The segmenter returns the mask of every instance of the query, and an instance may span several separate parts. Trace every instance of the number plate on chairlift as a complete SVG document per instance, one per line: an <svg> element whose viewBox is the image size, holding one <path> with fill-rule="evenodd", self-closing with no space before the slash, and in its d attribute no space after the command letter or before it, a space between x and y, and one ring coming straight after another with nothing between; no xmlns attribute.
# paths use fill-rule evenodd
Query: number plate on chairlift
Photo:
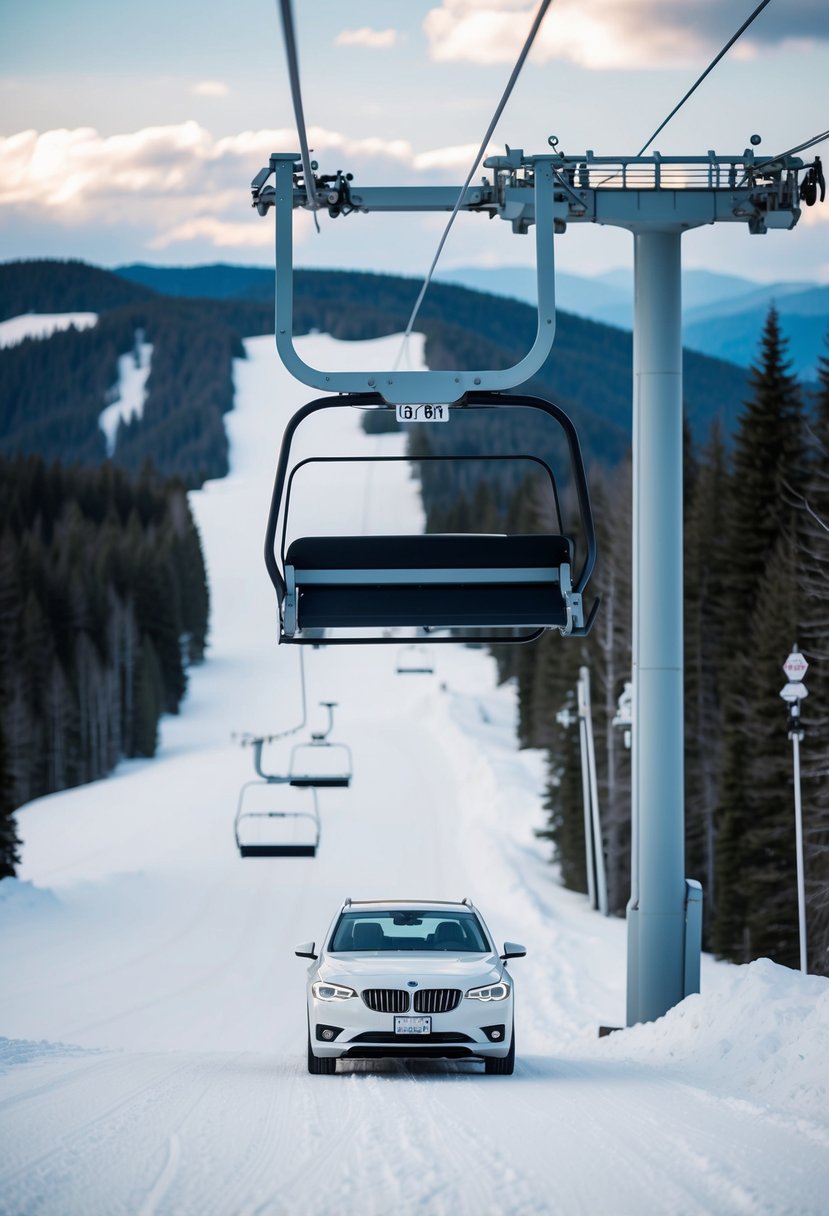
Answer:
<svg viewBox="0 0 829 1216"><path fill-rule="evenodd" d="M431 1016L416 1017L406 1016L395 1016L394 1023L394 1033L398 1035L425 1035L431 1033Z"/></svg>
<svg viewBox="0 0 829 1216"><path fill-rule="evenodd" d="M440 404L423 404L419 405L403 404L396 404L396 417L398 422L449 422L450 409L448 405Z"/></svg>

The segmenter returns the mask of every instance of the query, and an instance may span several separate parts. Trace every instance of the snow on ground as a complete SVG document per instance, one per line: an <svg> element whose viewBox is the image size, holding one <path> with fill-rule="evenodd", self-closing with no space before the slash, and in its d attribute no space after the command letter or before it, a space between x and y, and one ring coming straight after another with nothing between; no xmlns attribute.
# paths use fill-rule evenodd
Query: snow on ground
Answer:
<svg viewBox="0 0 829 1216"><path fill-rule="evenodd" d="M99 415L99 425L105 436L108 456L112 456L116 444L118 425L122 419L126 424L134 417L141 418L145 400L146 384L151 368L153 344L140 341L133 352L119 356L118 363L118 378L113 390L114 400Z"/></svg>
<svg viewBox="0 0 829 1216"><path fill-rule="evenodd" d="M192 496L210 572L213 613L209 659L193 673L183 713L164 722L158 759L121 764L112 778L30 804L18 816L25 847L20 879L0 883L0 1211L3 1215L288 1216L451 1214L630 1216L825 1213L829 1186L829 982L761 962L735 968L704 960L703 989L657 1022L598 1039L598 1025L623 1023L626 927L589 911L584 898L561 888L533 829L542 825L543 757L515 750L515 690L494 685L494 665L482 651L433 646L434 675L396 675L396 646L314 649L306 654L310 729L325 726L320 699L339 701L333 735L352 746L355 770L350 790L321 790L322 842L317 859L239 860L231 832L239 787L252 776L252 754L233 733L277 732L299 721L298 652L276 644L276 606L261 560L262 541L280 433L287 415L312 394L283 373L269 338L247 341L248 360L236 364L237 406L228 419L232 474ZM310 1077L305 1069L304 964L292 955L295 942L321 937L343 898L349 896L473 897L497 938L525 942L529 956L515 962L518 1058L514 1077L486 1077L477 1063L354 1062L332 1077ZM384 468L346 467L332 490L320 482L297 493L309 531L333 514L381 531L418 526L420 503L405 463ZM302 356L323 366L390 366L397 341L349 345L318 336L301 340ZM399 437L360 438L358 415L325 418L316 439L332 451L401 452ZM290 739L266 749L264 763L273 771L288 761ZM307 791L278 791L280 809L302 806Z"/></svg>
<svg viewBox="0 0 829 1216"><path fill-rule="evenodd" d="M57 331L66 329L73 325L76 329L83 329L96 325L98 317L96 313L86 312L55 314L25 314L0 322L0 348L16 345L28 338L47 338Z"/></svg>

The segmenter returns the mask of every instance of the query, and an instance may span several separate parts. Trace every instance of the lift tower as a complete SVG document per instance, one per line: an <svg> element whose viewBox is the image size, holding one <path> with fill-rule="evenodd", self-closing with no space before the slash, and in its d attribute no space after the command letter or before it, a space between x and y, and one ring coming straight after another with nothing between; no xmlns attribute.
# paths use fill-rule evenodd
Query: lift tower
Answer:
<svg viewBox="0 0 829 1216"><path fill-rule="evenodd" d="M753 147L737 155L598 157L594 153L527 155L517 148L483 162L488 174L466 190L458 209L503 218L520 234L536 224L539 316L537 338L529 355L508 372L328 373L307 366L295 351L292 339L292 211L322 201L332 216L363 212L453 211L461 187L361 187L343 172L315 177L313 191L306 190L299 154L276 154L253 181L253 203L262 214L276 208L276 341L283 363L301 382L332 392L378 391L387 402L455 402L474 389L499 390L519 385L538 369L552 346L554 327L553 233L562 234L570 223L592 223L627 228L634 236L633 535L632 891L628 909L628 1024L657 1019L699 986L701 890L684 876L682 402L681 287L681 235L689 229L716 223L744 224L755 235L793 228L800 215L801 172L813 183L821 168L790 155L759 159Z"/></svg>

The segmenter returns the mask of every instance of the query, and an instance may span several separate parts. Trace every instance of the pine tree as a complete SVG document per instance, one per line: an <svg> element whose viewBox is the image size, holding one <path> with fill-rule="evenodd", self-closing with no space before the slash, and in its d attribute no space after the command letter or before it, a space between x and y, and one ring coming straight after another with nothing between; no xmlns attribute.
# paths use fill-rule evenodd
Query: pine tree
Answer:
<svg viewBox="0 0 829 1216"><path fill-rule="evenodd" d="M16 829L14 814L15 804L13 794L13 780L8 767L4 735L2 728L2 717L0 717L0 879L7 877L14 877L16 865L20 862L19 848L20 842Z"/></svg>
<svg viewBox="0 0 829 1216"><path fill-rule="evenodd" d="M713 423L706 448L700 454L692 484L686 483L685 570L685 789L686 811L686 873L703 883L707 923L716 909L715 856L714 828L721 766L722 711L720 697L720 682L723 665L727 607L723 584L728 560L726 546L726 524L729 517L729 482L725 450L719 422Z"/></svg>
<svg viewBox="0 0 829 1216"><path fill-rule="evenodd" d="M762 950L788 958L788 944L760 907L771 880L791 889L796 877L769 842L781 839L789 819L788 756L784 745L770 746L768 707L778 708L775 675L797 630L796 568L790 559L795 528L794 511L788 504L786 486L801 481L803 462L803 425L799 385L791 373L775 310L771 308L764 330L759 361L749 377L753 392L741 417L735 445L724 585L727 606L724 626L726 654L721 692L723 708L723 764L717 820L716 865L717 904L713 927L714 949L734 961L746 961Z"/></svg>

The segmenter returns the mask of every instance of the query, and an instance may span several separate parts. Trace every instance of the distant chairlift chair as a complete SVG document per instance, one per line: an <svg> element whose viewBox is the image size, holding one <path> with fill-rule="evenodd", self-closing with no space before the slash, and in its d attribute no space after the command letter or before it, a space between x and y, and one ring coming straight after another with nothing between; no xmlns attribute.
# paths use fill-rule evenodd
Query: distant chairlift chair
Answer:
<svg viewBox="0 0 829 1216"><path fill-rule="evenodd" d="M457 409L503 410L518 406L540 411L555 420L567 439L586 554L578 577L573 578L574 543L564 535L437 534L380 536L304 536L286 545L291 485L297 470L311 463L407 460L403 457L314 457L291 464L291 445L296 428L313 413L332 408L388 408L377 394L350 394L314 400L298 411L288 423L281 448L266 536L265 561L279 600L280 642L319 644L318 630L325 629L325 644L401 642L391 630L421 627L427 634L411 635L403 641L453 642L467 638L480 642L531 641L553 627L565 635L584 636L590 631L599 602L585 618L581 597L595 563L596 541L584 469L575 427L562 409L539 398L503 393L470 393ZM556 481L551 467L537 455L517 454L513 457L494 456L424 457L431 460L522 459L535 463L549 478L557 504ZM280 557L275 548L281 519ZM480 632L491 629L506 631L492 636ZM434 636L438 630L453 630L449 636Z"/></svg>
<svg viewBox="0 0 829 1216"><path fill-rule="evenodd" d="M312 810L259 810L250 808L250 790L289 784L289 777L264 774L261 765L261 753L265 739L251 739L254 750L254 764L260 779L247 782L241 787L234 824L234 832L237 847L242 858L261 857L316 857L320 839L320 818L316 790L311 786ZM307 840L274 840L270 831L262 831L263 826L269 828L277 821L291 821L307 820L311 825Z"/></svg>
<svg viewBox="0 0 829 1216"><path fill-rule="evenodd" d="M319 788L347 788L350 784L353 771L352 753L348 745L328 739L333 726L333 711L338 703L325 701L319 703L328 709L328 723L325 731L312 733L310 742L298 743L292 748L289 765L288 781L291 786Z"/></svg>
<svg viewBox="0 0 829 1216"><path fill-rule="evenodd" d="M398 652L395 670L397 674L434 674L434 667L424 647L413 644L403 648Z"/></svg>

